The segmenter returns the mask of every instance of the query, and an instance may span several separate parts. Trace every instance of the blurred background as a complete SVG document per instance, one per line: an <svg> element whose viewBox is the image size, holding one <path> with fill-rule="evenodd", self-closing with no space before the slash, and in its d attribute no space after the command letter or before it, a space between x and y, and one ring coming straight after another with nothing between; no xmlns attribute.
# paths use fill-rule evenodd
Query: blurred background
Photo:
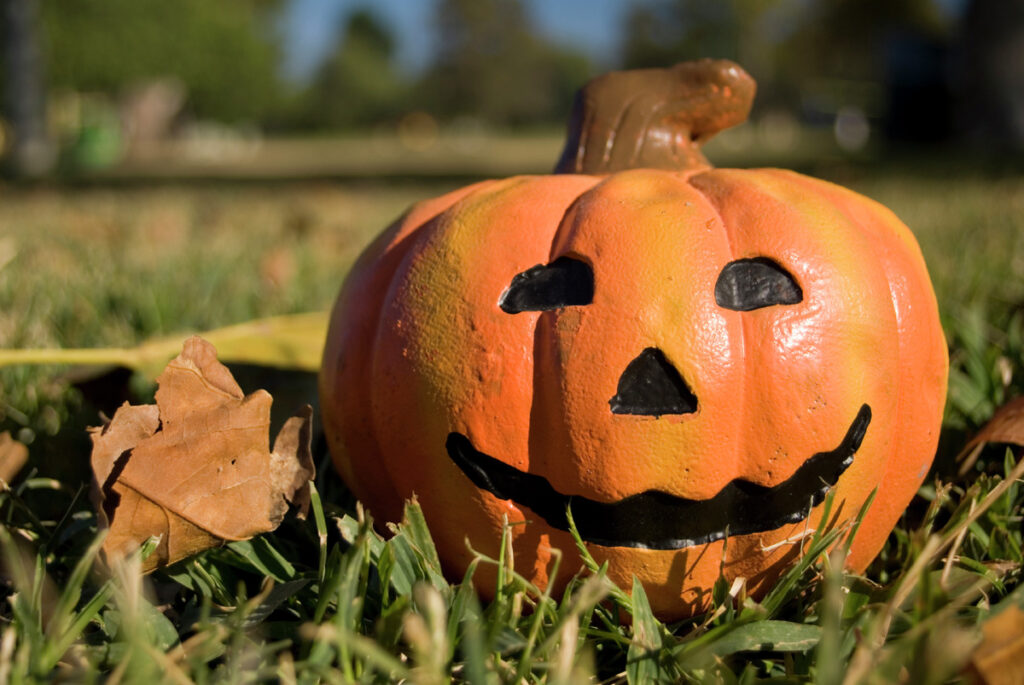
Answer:
<svg viewBox="0 0 1024 685"><path fill-rule="evenodd" d="M217 0L0 0L0 348L130 346L142 340L280 314L326 310L358 251L411 203L483 177L549 172L560 152L562 130L574 91L590 77L609 69L660 66L704 56L733 58L756 77L760 90L750 122L712 140L707 155L719 166L778 165L845 184L891 207L918 236L936 287L953 363L946 429L970 432L1006 398L1024 388L1024 0ZM87 451L84 433L59 430L69 420L96 424L96 409L110 414L123 399L152 392L152 383L121 372L116 383L62 367L0 367L0 426L58 464ZM315 381L291 376L278 402L286 410L315 396Z"/></svg>
<svg viewBox="0 0 1024 685"><path fill-rule="evenodd" d="M727 57L742 63L761 87L749 132L732 137L731 147L781 157L811 143L819 156L823 144L848 154L868 154L893 144L960 144L1006 152L1024 147L1024 3L1019 0L722 0L379 0L230 0L225 2L138 0L3 0L0 33L3 37L3 112L0 145L8 175L35 176L56 173L97 177L194 175L343 176L440 171L467 173L492 171L484 157L502 156L488 135L516 133L555 139L576 88L589 77L610 69L666 65L701 56ZM539 144L498 165L522 171L543 171L552 156ZM360 160L353 146L324 144L337 136L376 140L376 150ZM434 159L420 166L419 155Z"/></svg>

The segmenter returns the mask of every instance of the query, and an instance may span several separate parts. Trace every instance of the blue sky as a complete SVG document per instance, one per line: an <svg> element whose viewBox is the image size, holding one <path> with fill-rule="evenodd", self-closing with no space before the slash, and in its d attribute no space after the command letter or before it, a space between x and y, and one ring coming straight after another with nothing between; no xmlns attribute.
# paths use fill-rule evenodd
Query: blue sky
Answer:
<svg viewBox="0 0 1024 685"><path fill-rule="evenodd" d="M289 0L282 26L284 33L286 52L285 72L288 76L300 79L309 75L333 44L337 32L345 17L357 8L368 7L390 28L397 40L399 65L408 71L415 71L429 60L433 49L433 16L437 0ZM620 46L620 31L630 7L646 0L523 0L538 30L560 44L579 48L594 60L596 67L607 67L615 64ZM963 9L967 0L934 0L948 12L955 14Z"/></svg>
<svg viewBox="0 0 1024 685"><path fill-rule="evenodd" d="M357 8L368 7L391 29L397 39L399 65L411 71L428 61L433 49L433 16L437 0L290 0L282 25L286 49L286 73L293 78L307 76L332 45L337 31L346 16ZM629 9L635 3L630 0L523 0L539 31L561 44L580 48L600 66L613 63L618 54L621 25Z"/></svg>

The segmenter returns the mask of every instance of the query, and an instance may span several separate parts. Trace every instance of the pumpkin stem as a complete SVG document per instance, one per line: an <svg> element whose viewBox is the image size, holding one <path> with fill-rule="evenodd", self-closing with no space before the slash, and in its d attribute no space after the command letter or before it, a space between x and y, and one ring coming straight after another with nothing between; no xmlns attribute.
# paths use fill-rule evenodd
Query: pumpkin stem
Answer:
<svg viewBox="0 0 1024 685"><path fill-rule="evenodd" d="M742 123L748 116L755 93L755 82L740 66L728 60L700 59L665 68L611 72L591 80L578 92L570 118L566 145L554 173L609 173L630 168L697 169L711 166L699 147L721 130Z"/></svg>

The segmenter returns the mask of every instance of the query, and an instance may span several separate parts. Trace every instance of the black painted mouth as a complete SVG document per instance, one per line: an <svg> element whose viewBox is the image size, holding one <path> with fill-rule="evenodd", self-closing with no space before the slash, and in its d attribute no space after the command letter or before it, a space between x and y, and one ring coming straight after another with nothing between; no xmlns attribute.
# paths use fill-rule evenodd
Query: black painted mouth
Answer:
<svg viewBox="0 0 1024 685"><path fill-rule="evenodd" d="M762 486L742 480L733 480L709 500L692 500L653 490L630 496L614 503L605 503L557 492L544 477L521 471L477 450L465 435L454 431L447 436L446 448L451 459L476 486L498 497L529 508L554 528L568 531L566 511L569 506L582 540L605 546L668 550L700 545L727 537L768 531L805 519L849 466L862 442L871 419L871 408L864 403L837 448L813 455L787 480L773 487Z"/></svg>

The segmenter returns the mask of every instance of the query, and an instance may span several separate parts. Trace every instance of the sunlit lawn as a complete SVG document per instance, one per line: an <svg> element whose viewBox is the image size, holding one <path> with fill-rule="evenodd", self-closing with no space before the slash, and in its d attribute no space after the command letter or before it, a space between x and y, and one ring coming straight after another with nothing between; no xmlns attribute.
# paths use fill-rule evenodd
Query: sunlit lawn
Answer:
<svg viewBox="0 0 1024 685"><path fill-rule="evenodd" d="M380 181L372 183L201 184L67 189L7 189L0 198L0 347L22 347L128 345L154 335L205 329L272 314L321 310L329 306L349 264L371 238L414 201L454 188L457 182L403 183ZM994 177L966 169L958 178L914 175L901 168L832 166L825 173L891 207L915 232L930 269L949 334L968 310L983 312L993 325L987 334L996 343L1009 315L1024 302L1024 177ZM27 375L38 379L37 371L0 369L0 401L33 416L42 392L54 389L44 384L25 397Z"/></svg>
<svg viewBox="0 0 1024 685"><path fill-rule="evenodd" d="M152 336L209 328L275 314L322 310L330 306L348 266L370 238L412 202L453 188L456 182L398 181L147 185L64 188L0 188L0 347L53 347L126 346ZM820 166L825 175L887 204L914 230L933 276L953 361L944 451L956 452L965 436L989 417L997 404L1024 389L1024 347L1021 337L1024 302L1024 177L964 169L955 176L927 172L927 165L837 165ZM57 479L78 478L88 457L81 425L99 420L95 415L84 416L81 401L63 380L66 369L0 368L0 427L27 441L33 454L49 454L35 475ZM587 658L616 673L627 652L606 635L587 646L610 643ZM513 640L501 630L529 630L527 619L503 614L507 626L488 638ZM787 662L777 654L759 672L770 675L783 662L799 671L814 667ZM1005 575L1002 592L1019 583L1019 569ZM56 574L66 573L67 556L50 559ZM904 531L890 549L907 551L909 542ZM395 625L377 631L397 645ZM63 473L53 458L58 444L68 472ZM366 667L371 674L372 654L357 651ZM738 675L750 662L728 661ZM322 669L342 667L324 655ZM1020 497L1007 510L1020 516ZM942 518L953 520L954 500ZM79 482L64 482L65 489L73 493ZM305 644L296 654L315 657ZM620 628L628 646L629 625ZM102 669L108 656L94 657ZM149 387L144 383L135 388L144 395ZM88 509L80 498L73 507ZM343 679L351 672L332 671ZM813 610L803 620L815 622Z"/></svg>

